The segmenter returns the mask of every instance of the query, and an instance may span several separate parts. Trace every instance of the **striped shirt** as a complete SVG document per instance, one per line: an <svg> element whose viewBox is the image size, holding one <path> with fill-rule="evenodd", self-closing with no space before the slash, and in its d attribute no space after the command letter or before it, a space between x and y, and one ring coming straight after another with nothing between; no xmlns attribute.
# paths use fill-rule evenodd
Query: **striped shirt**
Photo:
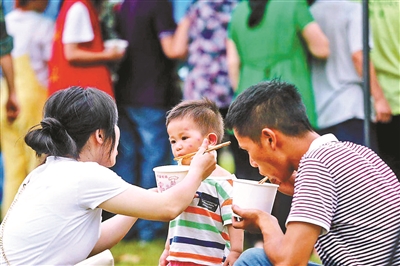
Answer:
<svg viewBox="0 0 400 266"><path fill-rule="evenodd" d="M400 184L392 170L369 148L348 142L339 142L331 133L316 139L311 145L309 150L301 159L295 183L295 188L291 210L286 223L296 221L311 223L322 227L321 233L316 244L317 251L324 265L387 265L393 253L394 255L391 265L400 265L400 243L396 243L400 228Z"/></svg>
<svg viewBox="0 0 400 266"><path fill-rule="evenodd" d="M170 222L169 234L170 242L170 251L167 260L169 261L192 262L203 265L221 265L226 253L230 248L229 236L226 226L232 223L232 199L233 181L236 177L232 175L227 177L210 177L202 182L197 192L199 197L194 199L187 209L176 218Z"/></svg>

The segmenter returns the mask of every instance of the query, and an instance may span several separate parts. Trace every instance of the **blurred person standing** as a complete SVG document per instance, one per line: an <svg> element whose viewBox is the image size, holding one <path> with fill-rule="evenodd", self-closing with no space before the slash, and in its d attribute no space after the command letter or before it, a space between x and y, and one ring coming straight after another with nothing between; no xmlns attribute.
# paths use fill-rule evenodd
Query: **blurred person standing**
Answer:
<svg viewBox="0 0 400 266"><path fill-rule="evenodd" d="M169 0L153 1L127 0L122 3L117 16L117 31L121 38L129 42L125 57L122 61L118 73L118 80L115 87L115 94L120 116L119 121L119 126L121 130L121 137L117 162L113 169L127 182L146 188L155 187L156 183L153 167L172 163L172 157L165 125L165 114L170 108L181 100L182 93L178 83L179 79L176 70L176 62L171 59L183 56L176 53L174 47L176 24L174 20L172 5ZM136 227L125 238L129 239L137 232L139 240L148 241L158 237L165 238L167 231L167 224L163 223L139 220Z"/></svg>
<svg viewBox="0 0 400 266"><path fill-rule="evenodd" d="M2 97L1 108L7 109L0 112L5 115L7 121L4 123L12 123L17 117L19 113L19 107L15 90L14 81L14 72L12 59L11 55L11 51L13 47L13 41L12 37L8 35L5 24L3 4L0 0L0 66L2 71L1 73L3 78L1 80L0 93L4 94L7 93L7 98L6 96ZM3 194L3 180L4 176L3 171L3 161L1 153L0 156L0 184L1 194L0 203L2 202ZM0 140L3 126L2 118L0 121ZM3 108L3 100L5 103Z"/></svg>
<svg viewBox="0 0 400 266"><path fill-rule="evenodd" d="M49 84L49 95L59 90L64 89L70 86L95 87L105 92L114 97L111 75L106 63L120 60L125 52L118 49L104 49L99 16L103 0L69 0L63 2L62 6L56 21L56 28L53 41L52 54L49 64L50 77Z"/></svg>
<svg viewBox="0 0 400 266"><path fill-rule="evenodd" d="M42 115L42 108L47 98L48 74L48 62L51 52L51 46L54 29L54 24L52 20L43 16L43 11L47 8L48 1L22 0L17 0L15 3L17 7L5 16L7 32L13 37L14 43L14 47L12 51L15 79L15 87L20 107L20 114L13 124L7 124L2 116L2 135L1 142L4 164L4 197L2 207L3 218L7 211L19 187L26 175L36 167L40 163L34 151L27 146L23 141L23 137L30 128L40 122Z"/></svg>
<svg viewBox="0 0 400 266"><path fill-rule="evenodd" d="M344 0L337 1L317 0L310 9L315 19L330 42L330 55L327 61L312 57L312 75L313 87L316 100L319 134L333 133L341 141L350 141L357 144L365 145L364 138L364 121L365 117L362 74L363 68L362 8L361 3ZM370 80L371 93L375 112L375 122L387 123L391 118L391 110L376 77L374 69L371 63ZM371 123L371 148L377 152L377 146L375 128L375 123Z"/></svg>
<svg viewBox="0 0 400 266"><path fill-rule="evenodd" d="M234 11L228 29L227 53L229 76L236 96L252 85L264 80L270 80L274 78L279 78L283 81L291 82L297 85L303 100L306 106L307 114L313 127L317 127L317 119L315 110L314 97L311 85L310 67L308 63L309 52L313 57L326 58L329 54L329 42L312 16L306 1L283 2L278 0L250 0L240 2ZM285 221L290 209L291 197L278 193L272 213L278 218L281 228L285 230ZM236 172L238 179L258 170L249 165L249 158L247 154L239 150L237 141L232 141L232 149L236 144L238 153L234 154L236 167L244 173Z"/></svg>
<svg viewBox="0 0 400 266"><path fill-rule="evenodd" d="M370 11L369 15L372 29L374 44L374 48L371 54L371 58L375 68L377 77L385 96L389 103L392 111L392 118L390 122L386 123L377 122L377 133L379 152L381 156L392 169L400 181L400 87L400 12L399 1L372 1L369 5Z"/></svg>
<svg viewBox="0 0 400 266"><path fill-rule="evenodd" d="M198 1L193 1L188 7L186 13L179 22L177 31L181 31L183 37L176 40L180 42L174 46L180 53L188 55L184 63L187 74L183 79L183 98L186 100L200 100L206 97L216 103L222 116L225 117L229 106L233 99L233 91L229 80L226 53L227 29L233 9L237 6L238 0L227 0L209 1L202 0ZM226 150L231 150L231 146L217 151L218 156ZM227 133L223 138L230 138L231 134Z"/></svg>
<svg viewBox="0 0 400 266"><path fill-rule="evenodd" d="M224 117L233 98L233 91L229 81L226 54L227 29L231 16L233 10L238 2L237 0L229 0L207 1L201 0L194 2L190 5L186 14L179 24L178 30L184 30L186 38L181 38L182 42L177 44L176 49L183 49L179 52L187 55L187 59L188 73L184 81L183 96L185 100L200 100L206 97L216 103L222 116Z"/></svg>
<svg viewBox="0 0 400 266"><path fill-rule="evenodd" d="M5 101L4 105L5 105L6 110L1 112L2 115L3 113L6 117L7 123L13 123L19 114L19 105L17 99L17 95L15 90L14 79L14 71L13 62L11 54L13 47L13 38L7 32L2 1L0 1L0 64L2 72L2 76L5 78L0 81L2 82L1 89L1 93L7 93L7 97L2 95L2 101ZM2 118L1 122L4 120ZM5 82L5 84L2 83Z"/></svg>
<svg viewBox="0 0 400 266"><path fill-rule="evenodd" d="M312 56L319 58L327 58L329 54L329 42L312 16L306 1L285 2L274 0L251 0L241 2L234 11L229 26L229 39L227 45L229 73L232 85L237 95L250 86L260 81L276 78L297 84L307 109L307 114L313 127L317 127L317 118L315 108L314 97L311 84L310 68L307 59L310 52Z"/></svg>

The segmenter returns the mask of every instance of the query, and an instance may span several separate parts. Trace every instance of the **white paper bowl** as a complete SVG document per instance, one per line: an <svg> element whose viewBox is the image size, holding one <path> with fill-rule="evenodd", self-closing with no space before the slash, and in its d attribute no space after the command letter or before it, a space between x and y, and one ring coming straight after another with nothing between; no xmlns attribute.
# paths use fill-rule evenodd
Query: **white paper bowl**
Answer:
<svg viewBox="0 0 400 266"><path fill-rule="evenodd" d="M189 166L187 165L164 165L166 166L161 166L153 168L155 175L157 186L159 192L162 192L174 186L182 180L187 174L189 170Z"/></svg>
<svg viewBox="0 0 400 266"><path fill-rule="evenodd" d="M258 209L266 212L271 213L277 191L279 186L275 184L268 183L258 184L258 181L239 179L235 179L233 182L233 197L232 204L236 205L244 209ZM234 216L239 217L238 215L234 214Z"/></svg>

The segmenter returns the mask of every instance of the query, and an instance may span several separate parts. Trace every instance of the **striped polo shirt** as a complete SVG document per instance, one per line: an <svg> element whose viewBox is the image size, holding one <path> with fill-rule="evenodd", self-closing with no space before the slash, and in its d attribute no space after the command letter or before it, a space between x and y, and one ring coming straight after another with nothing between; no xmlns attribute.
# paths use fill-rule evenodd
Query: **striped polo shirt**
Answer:
<svg viewBox="0 0 400 266"><path fill-rule="evenodd" d="M301 159L296 179L293 200L290 213L286 222L298 221L310 223L320 226L322 230L315 247L324 265L387 265L393 253L391 265L400 265L400 245L397 241L400 231L400 184L392 170L369 148L348 142L339 142L331 133L315 139L308 151Z"/></svg>
<svg viewBox="0 0 400 266"><path fill-rule="evenodd" d="M194 199L185 211L176 218L170 222L169 234L170 242L170 251L167 260L169 261L192 262L203 265L221 265L226 253L230 248L230 241L227 228L226 226L232 223L232 201L233 179L237 178L232 174L231 176L217 177L212 176L202 182L197 192L199 197Z"/></svg>

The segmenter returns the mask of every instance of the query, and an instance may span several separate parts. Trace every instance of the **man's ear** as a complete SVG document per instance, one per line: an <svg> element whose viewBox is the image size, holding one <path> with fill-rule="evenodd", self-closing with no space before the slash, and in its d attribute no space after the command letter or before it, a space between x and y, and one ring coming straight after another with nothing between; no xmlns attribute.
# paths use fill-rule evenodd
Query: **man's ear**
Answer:
<svg viewBox="0 0 400 266"><path fill-rule="evenodd" d="M263 128L261 136L261 141L264 145L268 145L272 150L275 150L276 148L276 142L277 140L275 132L269 128Z"/></svg>
<svg viewBox="0 0 400 266"><path fill-rule="evenodd" d="M217 143L217 139L218 139L216 134L214 133L209 133L207 137L208 140L210 145L216 145Z"/></svg>
<svg viewBox="0 0 400 266"><path fill-rule="evenodd" d="M104 134L103 130L99 129L97 129L94 134L95 134L95 138L96 140L99 144L103 144L104 142Z"/></svg>

